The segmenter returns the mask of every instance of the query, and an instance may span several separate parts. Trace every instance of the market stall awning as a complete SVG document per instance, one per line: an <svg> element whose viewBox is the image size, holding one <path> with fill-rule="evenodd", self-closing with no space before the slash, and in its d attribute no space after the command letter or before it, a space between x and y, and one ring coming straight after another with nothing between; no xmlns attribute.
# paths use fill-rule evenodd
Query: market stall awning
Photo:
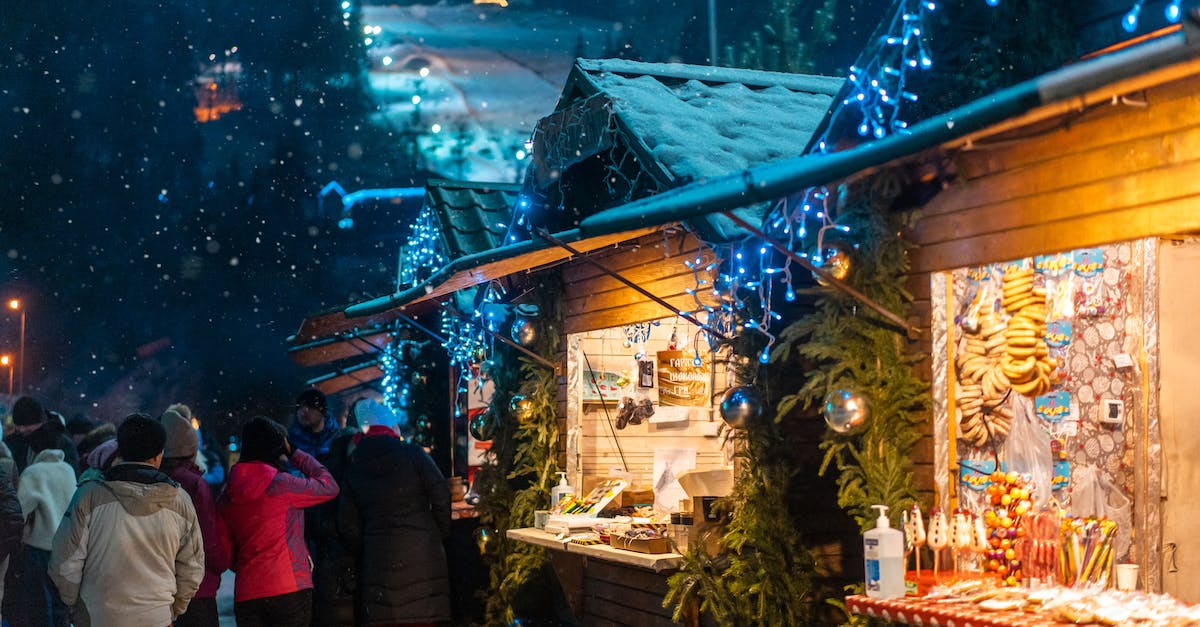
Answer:
<svg viewBox="0 0 1200 627"><path fill-rule="evenodd" d="M963 106L913 125L907 133L897 133L838 153L816 154L781 160L692 183L592 215L579 222L582 236L595 237L631 228L689 220L784 197L809 187L826 185L935 148L960 144L1018 117L1049 117L1111 98L1114 93L1131 93L1137 77L1195 58L1200 43L1186 30L1103 56L1081 62L1001 90ZM1114 86L1128 80L1130 85Z"/></svg>
<svg viewBox="0 0 1200 627"><path fill-rule="evenodd" d="M513 274L533 270L569 259L573 254L539 239L499 247L452 261L423 283L398 293L357 304L344 309L344 317L352 319L370 315L372 320L379 316L397 315L460 290ZM587 253L658 231L661 227L635 228L584 238L577 229L556 234L555 238L571 244L578 252Z"/></svg>
<svg viewBox="0 0 1200 627"><path fill-rule="evenodd" d="M368 362L344 368L307 380L307 385L315 387L328 396L366 387L383 378L383 373L376 359Z"/></svg>
<svg viewBox="0 0 1200 627"><path fill-rule="evenodd" d="M437 241L428 243L445 257L453 259L492 249L502 240L504 233L500 225L508 219L519 190L519 185L498 183L477 183L432 179L426 183L424 206L438 223ZM430 302L423 306L409 307L403 310L383 311L367 318L348 319L341 308L305 318L296 334L289 338L289 355L294 363L307 367L336 362L357 356L373 354L386 343L387 333L400 321L412 323L412 318L437 309Z"/></svg>

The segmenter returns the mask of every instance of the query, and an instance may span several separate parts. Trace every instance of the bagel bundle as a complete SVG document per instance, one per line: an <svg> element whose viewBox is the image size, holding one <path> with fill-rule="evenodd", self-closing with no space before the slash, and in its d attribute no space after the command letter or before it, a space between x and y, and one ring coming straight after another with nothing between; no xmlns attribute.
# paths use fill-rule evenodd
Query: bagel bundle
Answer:
<svg viewBox="0 0 1200 627"><path fill-rule="evenodd" d="M1047 309L1045 288L1033 286L1033 268L1024 268L1004 273L1002 284L1002 306L1011 316L1005 331L1005 351L1000 361L1001 370L1015 392L1031 397L1046 393L1058 380L1058 363L1051 355L1045 341Z"/></svg>
<svg viewBox="0 0 1200 627"><path fill-rule="evenodd" d="M1005 334L1006 324L989 312L985 312L980 318L976 333L964 333L965 342L957 360L959 367L959 384L957 394L958 407L962 414L960 422L960 438L982 447L987 443L990 433L996 435L1007 435L1012 418L1011 409L999 403L1010 386L1001 366L1001 361L1005 353Z"/></svg>

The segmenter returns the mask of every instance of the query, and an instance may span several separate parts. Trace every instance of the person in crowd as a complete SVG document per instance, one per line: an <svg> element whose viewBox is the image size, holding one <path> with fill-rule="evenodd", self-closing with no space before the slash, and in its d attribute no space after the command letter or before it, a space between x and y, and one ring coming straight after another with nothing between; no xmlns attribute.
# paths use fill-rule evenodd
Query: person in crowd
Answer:
<svg viewBox="0 0 1200 627"><path fill-rule="evenodd" d="M85 462L86 468L80 477L79 485L92 480L103 480L104 474L118 459L118 441L114 438L101 444L89 453Z"/></svg>
<svg viewBox="0 0 1200 627"><path fill-rule="evenodd" d="M243 428L240 460L230 469L228 482L217 503L219 533L224 551L231 556L235 574L235 616L239 627L308 627L312 611L312 581L309 552L305 542L303 509L333 499L340 491L329 471L306 452L292 446L283 427L268 418L259 416L251 419ZM288 462L304 476L299 478L283 471Z"/></svg>
<svg viewBox="0 0 1200 627"><path fill-rule="evenodd" d="M81 414L73 417L66 423L67 431L78 449L81 442L88 433L97 426L91 421ZM80 455L82 459L84 455L81 451Z"/></svg>
<svg viewBox="0 0 1200 627"><path fill-rule="evenodd" d="M317 389L307 389L298 396L295 419L287 434L293 446L320 460L328 453L329 447L339 429L337 421L329 415L326 396Z"/></svg>
<svg viewBox="0 0 1200 627"><path fill-rule="evenodd" d="M199 445L199 437L190 420L172 409L167 409L160 418L166 433L161 470L179 484L191 498L197 517L202 537L205 557L205 574L199 588L188 606L187 611L175 620L173 627L215 627L219 625L216 597L221 575L228 567L228 560L221 548L221 542L217 536L215 503L209 486L196 462Z"/></svg>
<svg viewBox="0 0 1200 627"><path fill-rule="evenodd" d="M44 424L46 417L45 411L39 402L28 396L23 396L14 403L11 414L13 426L13 432L5 436L5 441L9 448L17 468L18 475L28 466L32 459L29 441L32 434Z"/></svg>
<svg viewBox="0 0 1200 627"><path fill-rule="evenodd" d="M112 450L115 451L116 442L116 428L113 424L105 422L91 430L80 442L77 447L80 457L81 467L81 471L85 472L90 468L94 468L91 464L92 453L103 444L113 441Z"/></svg>
<svg viewBox="0 0 1200 627"><path fill-rule="evenodd" d="M305 530L308 544L313 558L313 606L312 627L355 627L355 595L357 568L356 554L342 540L338 532L338 511L341 494L335 499L310 508L306 512ZM340 486L344 481L355 436L359 433L354 426L346 426L339 430L322 462ZM351 415L349 424L355 424Z"/></svg>
<svg viewBox="0 0 1200 627"><path fill-rule="evenodd" d="M0 470L3 470L14 490L16 489L17 477L17 467L13 458L10 450L4 442L0 439ZM0 575L4 574L0 571Z"/></svg>
<svg viewBox="0 0 1200 627"><path fill-rule="evenodd" d="M34 437L31 443L35 455L34 460L20 476L17 491L21 509L25 517L22 545L19 555L12 563L7 575L4 614L11 627L55 625L65 627L70 623L69 609L59 598L58 591L46 572L54 535L75 491L76 477L74 469L64 461L64 451L54 448L41 448L55 439Z"/></svg>
<svg viewBox="0 0 1200 627"><path fill-rule="evenodd" d="M140 413L126 417L117 430L117 446L121 462L111 466L100 480L91 480L80 486L54 538L49 570L64 602L75 608L75 624L96 627L162 627L172 623L185 612L204 575L204 554L201 529L189 495L160 470L167 433L159 421Z"/></svg>
<svg viewBox="0 0 1200 627"><path fill-rule="evenodd" d="M168 411L174 411L193 424L198 431L199 443L199 451L195 464L200 468L205 480L214 492L223 484L228 463L227 455L224 454L224 449L216 444L209 435L204 432L200 422L193 414L189 406L182 403L175 403L168 407Z"/></svg>
<svg viewBox="0 0 1200 627"><path fill-rule="evenodd" d="M450 532L450 494L446 480L433 461L420 446L401 440L395 426L381 424L377 410L371 413L376 419L358 441L352 454L339 509L339 528L348 545L356 549L359 557L358 592L358 621L366 625L433 625L451 620L448 568L443 542Z"/></svg>
<svg viewBox="0 0 1200 627"><path fill-rule="evenodd" d="M14 482L15 466L11 467L0 465L0 606L2 606L5 590L4 578L7 572L11 556L19 550L21 546L25 521ZM6 447L0 441L0 447L7 451ZM2 621L2 611L0 611L0 621Z"/></svg>
<svg viewBox="0 0 1200 627"><path fill-rule="evenodd" d="M66 432L66 422L60 413L53 411L47 411L45 423L29 435L30 452L34 455L43 450L59 450L63 452L65 463L69 465L77 477L79 472L79 458L75 442Z"/></svg>

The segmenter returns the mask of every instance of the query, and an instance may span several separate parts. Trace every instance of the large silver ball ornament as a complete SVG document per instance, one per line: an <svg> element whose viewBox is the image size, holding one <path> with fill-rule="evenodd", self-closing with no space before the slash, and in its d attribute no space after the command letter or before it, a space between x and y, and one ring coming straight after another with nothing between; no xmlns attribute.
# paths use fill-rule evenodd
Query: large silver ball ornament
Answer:
<svg viewBox="0 0 1200 627"><path fill-rule="evenodd" d="M471 436L477 440L483 442L490 441L494 437L497 425L497 422L491 409L490 408L471 418L468 427Z"/></svg>
<svg viewBox="0 0 1200 627"><path fill-rule="evenodd" d="M826 396L822 409L822 413L829 427L839 433L848 433L854 430L864 423L869 418L869 407L866 399L858 393L842 389L838 389L831 392Z"/></svg>
<svg viewBox="0 0 1200 627"><path fill-rule="evenodd" d="M511 338L520 345L527 348L532 346L538 340L538 331L537 326L534 320L528 317L522 316L517 316L513 322L510 331Z"/></svg>
<svg viewBox="0 0 1200 627"><path fill-rule="evenodd" d="M732 388L725 393L720 404L719 410L722 418L729 426L738 429L745 429L751 424L755 423L761 418L763 411L763 402L760 392L753 386L746 385Z"/></svg>

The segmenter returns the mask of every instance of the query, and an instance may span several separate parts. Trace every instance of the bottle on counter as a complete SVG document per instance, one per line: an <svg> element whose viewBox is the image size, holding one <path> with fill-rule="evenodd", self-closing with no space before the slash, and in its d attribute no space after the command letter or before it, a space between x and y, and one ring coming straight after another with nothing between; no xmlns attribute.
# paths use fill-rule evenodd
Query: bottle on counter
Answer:
<svg viewBox="0 0 1200 627"><path fill-rule="evenodd" d="M902 598L905 594L904 571L904 534L900 530L891 528L886 505L872 505L881 512L874 527L863 534L865 563L866 594L870 597L880 599Z"/></svg>
<svg viewBox="0 0 1200 627"><path fill-rule="evenodd" d="M551 488L551 498L550 507L553 508L557 506L564 497L575 495L574 488L567 483L566 472L561 471L556 473L560 476L559 483Z"/></svg>

